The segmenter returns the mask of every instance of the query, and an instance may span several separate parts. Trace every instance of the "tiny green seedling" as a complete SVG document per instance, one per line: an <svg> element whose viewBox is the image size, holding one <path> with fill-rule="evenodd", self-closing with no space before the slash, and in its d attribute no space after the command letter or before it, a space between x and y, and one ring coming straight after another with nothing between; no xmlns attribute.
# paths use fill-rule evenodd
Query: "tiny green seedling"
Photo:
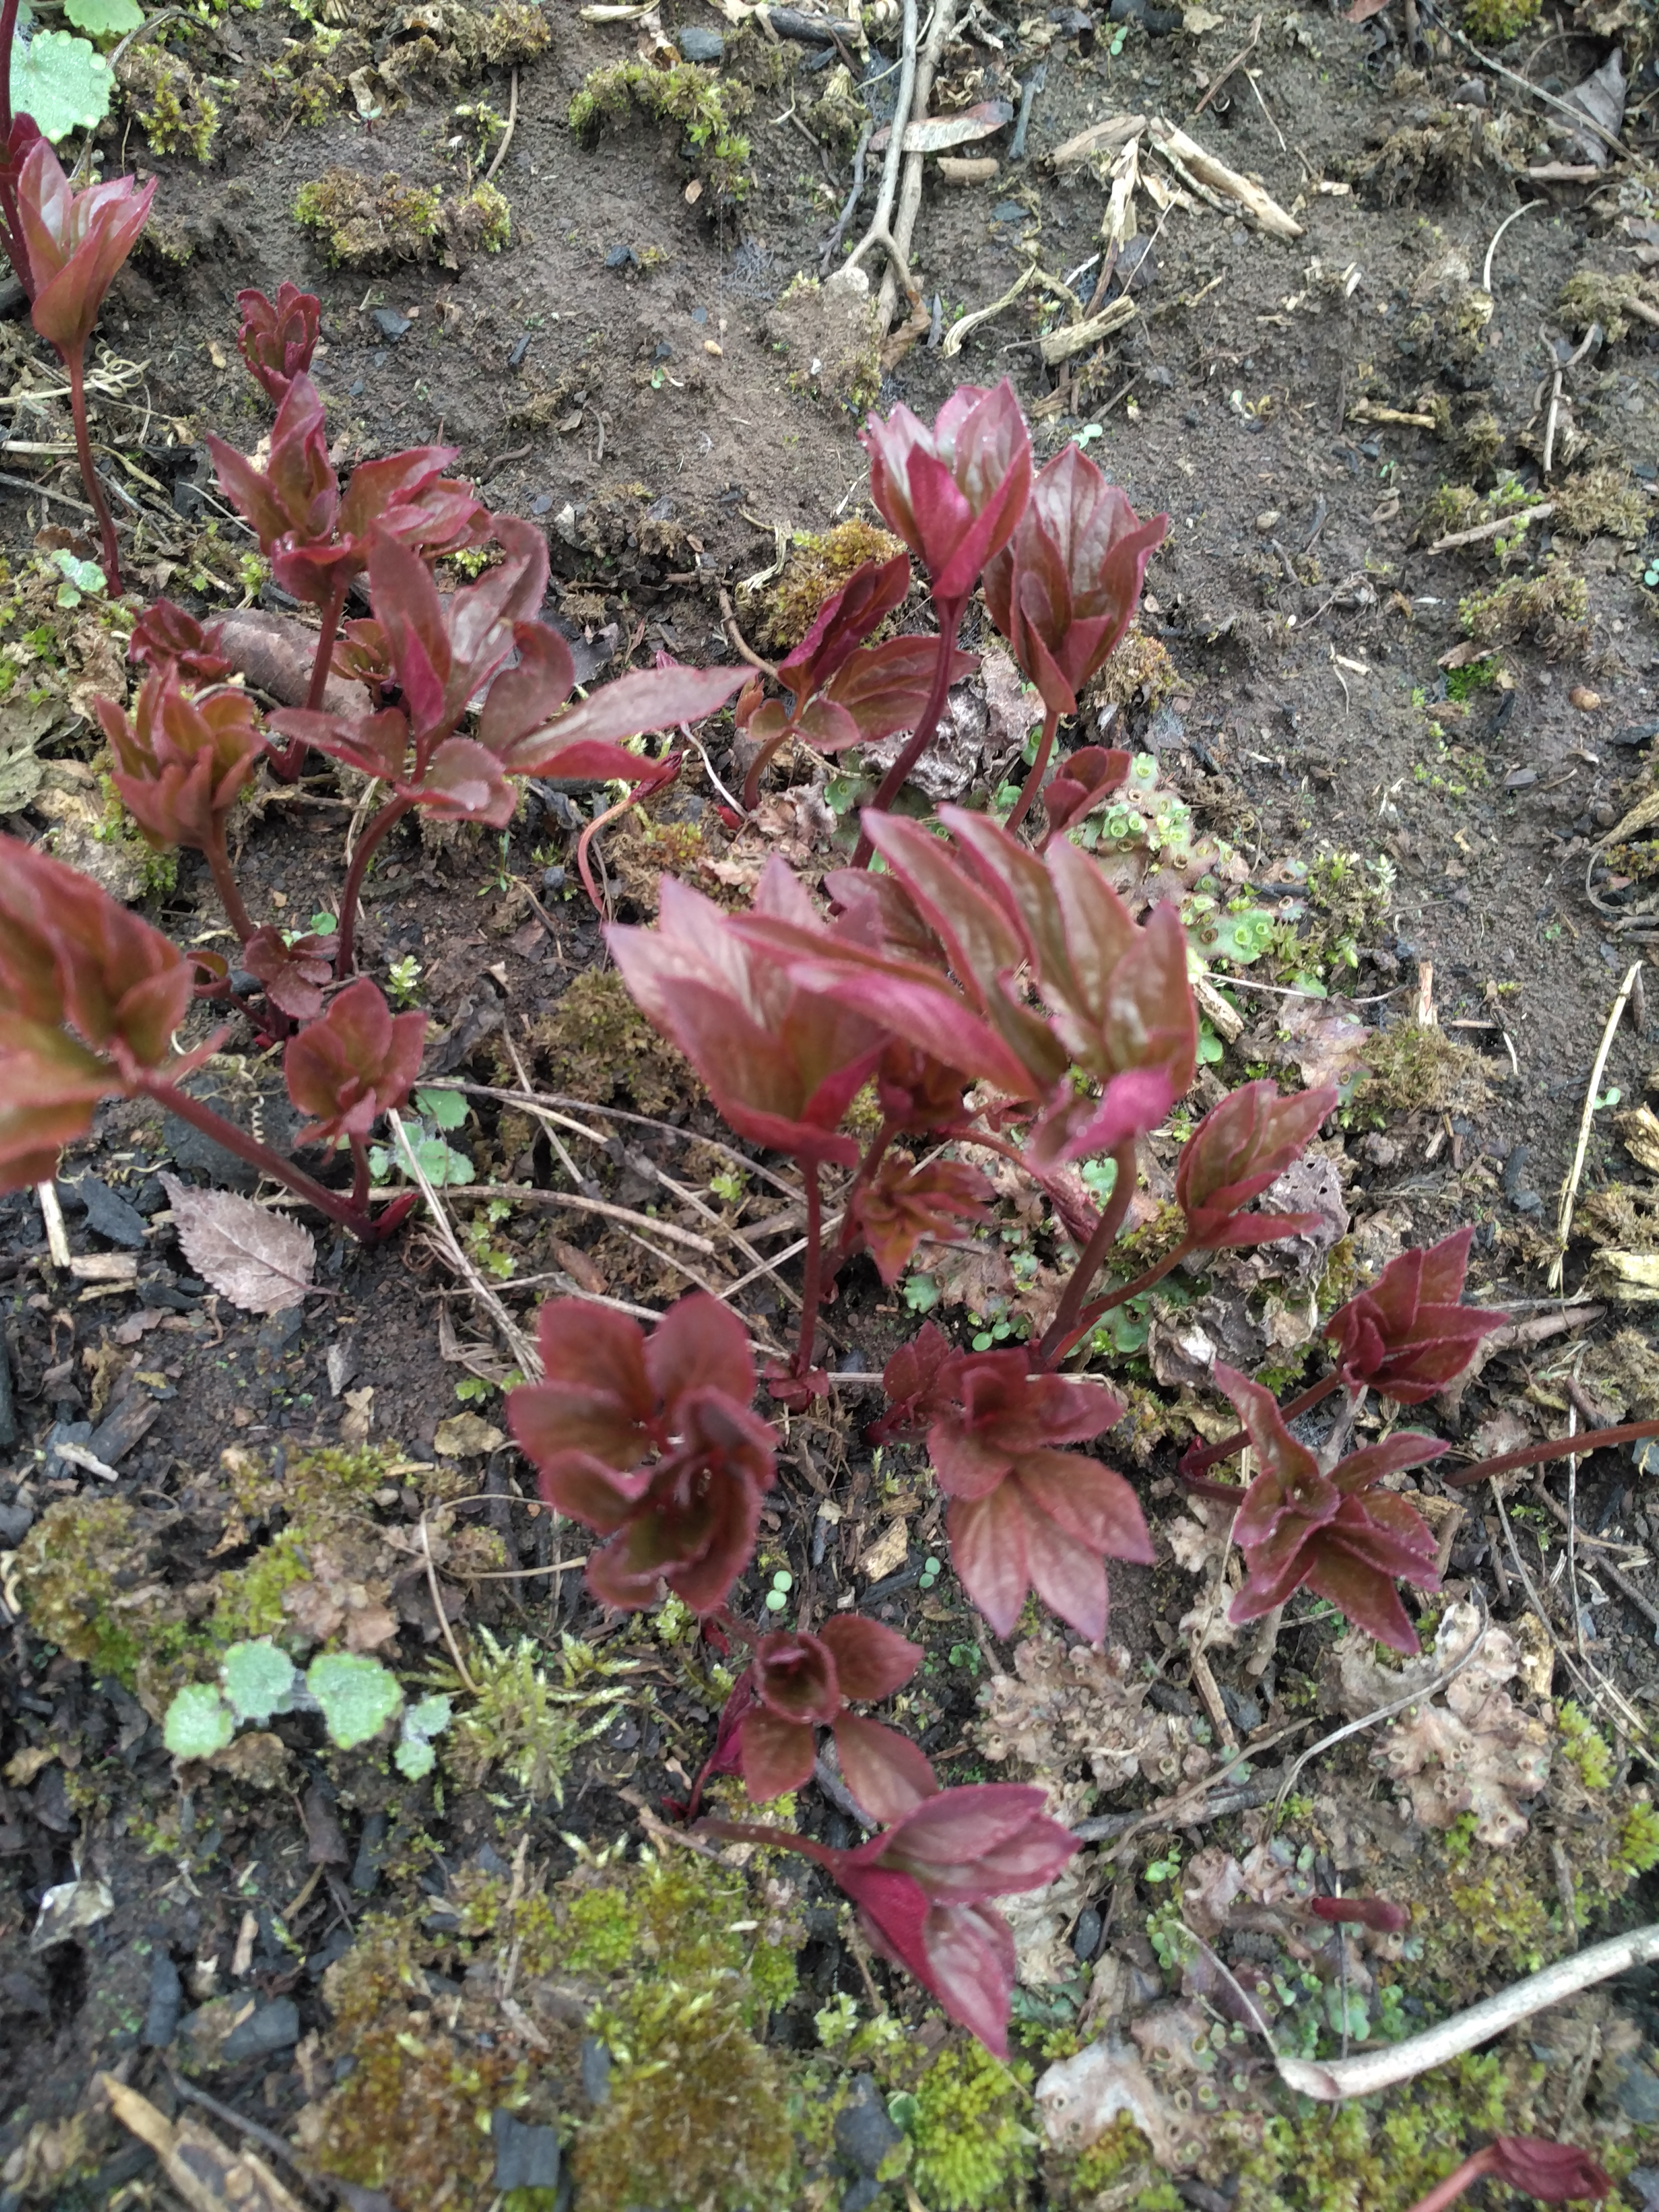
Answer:
<svg viewBox="0 0 1659 2212"><path fill-rule="evenodd" d="M789 1593L793 1588L793 1577L787 1570L777 1570L773 1575L771 1586L765 1594L764 1603L767 1610L775 1613L782 1612L787 1605Z"/></svg>
<svg viewBox="0 0 1659 2212"><path fill-rule="evenodd" d="M918 1586L920 1590L924 1594L932 1590L937 1583L942 1571L941 1563L936 1557L929 1556L925 1559Z"/></svg>
<svg viewBox="0 0 1659 2212"><path fill-rule="evenodd" d="M60 571L63 577L57 593L57 604L66 610L78 607L86 598L102 596L106 590L106 580L101 568L95 562L82 561L67 549L58 549L51 556L52 565Z"/></svg>

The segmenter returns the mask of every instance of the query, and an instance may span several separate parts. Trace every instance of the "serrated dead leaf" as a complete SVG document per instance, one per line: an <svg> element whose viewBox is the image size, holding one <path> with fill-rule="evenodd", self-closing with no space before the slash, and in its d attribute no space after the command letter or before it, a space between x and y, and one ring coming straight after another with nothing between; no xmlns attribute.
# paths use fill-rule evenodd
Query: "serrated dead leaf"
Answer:
<svg viewBox="0 0 1659 2212"><path fill-rule="evenodd" d="M231 1192L196 1190L164 1174L162 1179L184 1255L192 1269L234 1305L246 1311L267 1316L299 1305L312 1289L316 1258L315 1240L306 1228Z"/></svg>

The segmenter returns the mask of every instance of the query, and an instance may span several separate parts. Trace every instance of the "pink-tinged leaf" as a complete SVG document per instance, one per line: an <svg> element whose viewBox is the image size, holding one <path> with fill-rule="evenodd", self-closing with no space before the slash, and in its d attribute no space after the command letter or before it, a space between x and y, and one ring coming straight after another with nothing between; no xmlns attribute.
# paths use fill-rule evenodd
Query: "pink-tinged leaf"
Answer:
<svg viewBox="0 0 1659 2212"><path fill-rule="evenodd" d="M1315 1897L1309 1901L1308 1909L1312 1915L1331 1924L1360 1924L1379 1933L1392 1934L1403 1932L1410 1924L1412 1917L1409 1908L1375 1897Z"/></svg>
<svg viewBox="0 0 1659 2212"><path fill-rule="evenodd" d="M987 1493L973 1498L953 1498L946 1511L952 1563L963 1589L1000 1638L1012 1633L1031 1584L1026 1554L1024 1515L1014 1486L1004 1480Z"/></svg>
<svg viewBox="0 0 1659 2212"><path fill-rule="evenodd" d="M532 621L514 625L514 640L519 657L516 664L499 672L491 684L479 721L478 740L498 757L506 773L541 773L520 767L520 748L542 732L568 698L574 683L574 662L565 639L546 624Z"/></svg>
<svg viewBox="0 0 1659 2212"><path fill-rule="evenodd" d="M916 1164L908 1153L894 1149L886 1155L877 1172L857 1194L853 1215L884 1284L898 1280L924 1237L938 1242L958 1242L969 1224L988 1219L994 1190L986 1176L966 1164L934 1159Z"/></svg>
<svg viewBox="0 0 1659 2212"><path fill-rule="evenodd" d="M1076 1454L1040 1450L1021 1455L1017 1478L1029 1504L1040 1508L1074 1543L1092 1552L1150 1566L1155 1555L1140 1504L1131 1485L1121 1474L1099 1462Z"/></svg>
<svg viewBox="0 0 1659 2212"><path fill-rule="evenodd" d="M1110 1079L1097 1103L1060 1095L1057 1110L1044 1114L1033 1133L1030 1155L1036 1164L1045 1167L1116 1152L1124 1143L1158 1127L1174 1103L1175 1091L1167 1071L1162 1068L1132 1069Z"/></svg>
<svg viewBox="0 0 1659 2212"><path fill-rule="evenodd" d="M404 781L410 745L410 724L401 708L391 708L366 717L349 718L299 709L284 709L268 717L268 726L274 733L302 742L365 774L397 786Z"/></svg>
<svg viewBox="0 0 1659 2212"><path fill-rule="evenodd" d="M878 1444L896 1437L918 1435L951 1401L944 1375L954 1356L950 1344L934 1322L926 1322L915 1337L893 1352L884 1369L883 1383L889 1409L868 1431L869 1441Z"/></svg>
<svg viewBox="0 0 1659 2212"><path fill-rule="evenodd" d="M740 1725L739 1734L744 1782L751 1797L763 1802L799 1788L811 1777L816 1756L812 1727L789 1720L758 1706L746 1713Z"/></svg>
<svg viewBox="0 0 1659 2212"><path fill-rule="evenodd" d="M1248 1492L1234 1529L1237 1540L1246 1548L1269 1541L1284 1517L1322 1522L1334 1517L1340 1498L1334 1486L1320 1470L1315 1454L1294 1437L1285 1425L1272 1392L1218 1360L1212 1370L1217 1385L1229 1398L1243 1425L1257 1458L1259 1471Z"/></svg>
<svg viewBox="0 0 1659 2212"><path fill-rule="evenodd" d="M684 1397L696 1391L717 1391L739 1405L747 1406L756 1388L752 1349L742 1322L730 1306L705 1292L696 1292L681 1297L667 1310L646 1343L644 1359L646 1373L665 1407L674 1415Z"/></svg>
<svg viewBox="0 0 1659 2212"><path fill-rule="evenodd" d="M1046 1792L1029 1784L963 1785L932 1795L880 1842L879 1863L911 1874L934 1899L970 1902L1043 1887L1074 1854L1079 1845L1070 1832L1046 1814Z"/></svg>
<svg viewBox="0 0 1659 2212"><path fill-rule="evenodd" d="M923 1924L922 1939L928 1971L926 1982L951 2019L974 2034L995 2056L1006 2059L1008 2054L1007 2025L1017 1965L1013 1935L1006 1920L988 1905L933 1905Z"/></svg>
<svg viewBox="0 0 1659 2212"><path fill-rule="evenodd" d="M160 1177L167 1194L176 1232L188 1264L220 1294L244 1311L267 1316L299 1305L312 1289L317 1252L313 1237L302 1224L228 1191L197 1191L165 1173Z"/></svg>
<svg viewBox="0 0 1659 2212"><path fill-rule="evenodd" d="M578 742L615 744L628 738L702 720L724 703L746 678L749 672L740 665L706 669L679 667L634 671L590 693L588 697L550 720L543 730L521 738L514 750L514 772L528 775L565 772L556 765L564 748Z"/></svg>
<svg viewBox="0 0 1659 2212"><path fill-rule="evenodd" d="M823 687L886 617L902 604L911 584L908 556L901 553L884 563L866 562L823 604L808 631L779 668L780 680L801 701Z"/></svg>
<svg viewBox="0 0 1659 2212"><path fill-rule="evenodd" d="M31 314L35 328L65 357L79 357L93 331L105 294L143 232L157 186L155 178L141 187L131 176L112 179L74 192L46 138L37 137L23 157L15 187L15 204L33 284Z"/></svg>
<svg viewBox="0 0 1659 2212"><path fill-rule="evenodd" d="M1228 1233L1231 1218L1300 1157L1339 1098L1332 1087L1282 1097L1272 1083L1261 1079L1233 1091L1208 1112L1183 1148L1176 1175L1176 1199L1187 1217L1190 1233L1207 1249L1273 1240L1256 1234ZM1297 1232L1280 1230L1274 1236Z"/></svg>
<svg viewBox="0 0 1659 2212"><path fill-rule="evenodd" d="M371 536L368 564L372 603L416 739L453 724L447 709L453 659L443 606L425 561L396 538L379 530Z"/></svg>
<svg viewBox="0 0 1659 2212"><path fill-rule="evenodd" d="M1416 1248L1392 1260L1375 1283L1331 1316L1324 1333L1336 1345L1339 1368L1350 1389L1372 1387L1402 1404L1421 1403L1465 1370L1483 1337L1508 1321L1504 1313L1461 1305L1473 1230L1467 1226L1431 1249Z"/></svg>
<svg viewBox="0 0 1659 2212"><path fill-rule="evenodd" d="M452 738L438 744L418 787L417 804L438 820L472 820L501 829L511 821L518 800L516 793L504 777L495 755L477 741Z"/></svg>
<svg viewBox="0 0 1659 2212"><path fill-rule="evenodd" d="M300 1111L317 1117L295 1139L316 1143L343 1135L365 1135L379 1116L404 1103L418 1075L428 1017L418 1011L393 1016L378 987L364 977L336 994L324 1017L307 1026L284 1048L284 1071L290 1099Z"/></svg>
<svg viewBox="0 0 1659 2212"><path fill-rule="evenodd" d="M1127 778L1132 757L1127 750L1116 748L1084 747L1067 757L1043 791L1042 799L1051 836L1058 836L1091 811Z"/></svg>
<svg viewBox="0 0 1659 2212"><path fill-rule="evenodd" d="M1367 1636L1407 1656L1415 1655L1421 1646L1389 1572L1377 1568L1340 1544L1328 1541L1319 1547L1302 1578L1302 1584L1334 1604Z"/></svg>
<svg viewBox="0 0 1659 2212"><path fill-rule="evenodd" d="M332 978L333 944L331 939L309 934L289 943L274 927L258 929L241 947L241 965L263 985L266 997L276 1010L295 1020L308 1021L323 1010L323 988Z"/></svg>
<svg viewBox="0 0 1659 2212"><path fill-rule="evenodd" d="M881 1700L893 1694L909 1680L924 1656L923 1648L890 1628L852 1613L834 1613L817 1633L834 1656L841 1690L845 1698L862 1701Z"/></svg>
<svg viewBox="0 0 1659 2212"><path fill-rule="evenodd" d="M1488 2147L1489 2171L1501 2181L1545 2203L1554 2203L1602 2198L1612 2193L1612 2179L1594 2158L1574 2147L1546 2139L1499 2136Z"/></svg>
<svg viewBox="0 0 1659 2212"><path fill-rule="evenodd" d="M843 1780L859 1804L884 1827L903 1820L940 1787L929 1762L915 1742L895 1730L872 1720L842 1712L832 1726Z"/></svg>
<svg viewBox="0 0 1659 2212"><path fill-rule="evenodd" d="M853 653L820 695L820 702L832 705L849 717L861 742L873 744L916 726L927 702L937 670L939 641L935 637L907 635ZM978 669L978 657L953 648L950 683L957 684Z"/></svg>
<svg viewBox="0 0 1659 2212"><path fill-rule="evenodd" d="M797 1724L824 1724L835 1720L843 1703L833 1655L826 1644L809 1633L775 1629L762 1635L755 1643L750 1670L756 1697L773 1711Z"/></svg>
<svg viewBox="0 0 1659 2212"><path fill-rule="evenodd" d="M246 289L236 294L236 303L242 319L237 347L251 373L273 402L281 404L295 375L308 371L320 331L320 300L283 280L275 304L257 289Z"/></svg>

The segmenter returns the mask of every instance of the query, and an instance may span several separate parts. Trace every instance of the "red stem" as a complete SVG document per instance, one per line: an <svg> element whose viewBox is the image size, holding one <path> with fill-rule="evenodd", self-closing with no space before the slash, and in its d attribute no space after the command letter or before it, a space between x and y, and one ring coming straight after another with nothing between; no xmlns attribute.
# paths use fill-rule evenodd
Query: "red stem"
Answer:
<svg viewBox="0 0 1659 2212"><path fill-rule="evenodd" d="M1067 1352L1084 1334L1095 1327L1105 1313L1151 1289L1194 1249L1203 1249L1185 1239L1166 1258L1124 1285L1085 1308L1069 1339L1049 1353L1048 1364L1052 1364Z"/></svg>
<svg viewBox="0 0 1659 2212"><path fill-rule="evenodd" d="M1583 1431L1573 1436L1560 1437L1484 1461L1457 1473L1442 1474L1441 1479L1447 1487L1464 1487L1499 1474L1543 1463L1557 1458L1585 1455L1600 1449L1659 1437L1659 1420L1650 1420Z"/></svg>
<svg viewBox="0 0 1659 2212"><path fill-rule="evenodd" d="M1491 2150L1487 2149L1473 2154L1409 2209L1409 2212L1445 2212L1476 2181L1492 2170L1494 2162Z"/></svg>
<svg viewBox="0 0 1659 2212"><path fill-rule="evenodd" d="M625 796L588 823L583 830L578 841L577 860L580 878L592 905L602 921L606 918L606 908L599 893L591 865L589 848L598 831L626 811L634 802L637 793L631 787Z"/></svg>
<svg viewBox="0 0 1659 2212"><path fill-rule="evenodd" d="M857 1200L879 1165L897 1132L898 1124L885 1118L861 1160L844 1198L842 1229L837 1246L837 1265L849 1255L856 1232L855 1209Z"/></svg>
<svg viewBox="0 0 1659 2212"><path fill-rule="evenodd" d="M212 825L212 841L201 847L227 918L241 944L245 945L256 931L237 886L228 854L222 818L215 816Z"/></svg>
<svg viewBox="0 0 1659 2212"><path fill-rule="evenodd" d="M181 1088L152 1075L143 1079L143 1091L166 1110L173 1113L235 1156L286 1186L328 1218L347 1229L365 1243L378 1243L408 1210L397 1202L384 1211L377 1222L351 1200L322 1185L289 1160L222 1116Z"/></svg>
<svg viewBox="0 0 1659 2212"><path fill-rule="evenodd" d="M1011 835L1021 826L1037 795L1052 752L1057 732L1059 717L1057 711L1049 709L1045 715L1042 732L1036 757L1027 776L1015 806L1003 826Z"/></svg>
<svg viewBox="0 0 1659 2212"><path fill-rule="evenodd" d="M1192 1482L1211 1466L1231 1456L1250 1442L1247 1431L1241 1428L1218 1443L1200 1449L1194 1448L1182 1458L1178 1471L1184 1481ZM1328 1375L1279 1408L1280 1418L1286 1422L1311 1409L1340 1385L1340 1371L1334 1369Z"/></svg>
<svg viewBox="0 0 1659 2212"><path fill-rule="evenodd" d="M1116 1171L1113 1189L1095 1227L1078 1258L1058 1305L1055 1315L1038 1348L1038 1364L1044 1369L1051 1367L1081 1333L1076 1327L1084 1297L1119 1235L1137 1183L1134 1139L1126 1139L1112 1154Z"/></svg>
<svg viewBox="0 0 1659 2212"><path fill-rule="evenodd" d="M822 1290L822 1199L817 1161L809 1158L801 1164L806 1206L805 1251L799 1336L793 1369L796 1378L804 1377L810 1370Z"/></svg>
<svg viewBox="0 0 1659 2212"><path fill-rule="evenodd" d="M346 584L343 580L331 592L323 608L321 624L306 703L307 712L322 712L331 655L345 599Z"/></svg>
<svg viewBox="0 0 1659 2212"><path fill-rule="evenodd" d="M361 1135L352 1134L349 1137L349 1149L354 1165L354 1179L350 1201L354 1206L367 1214L370 1189L370 1168L366 1144Z"/></svg>
<svg viewBox="0 0 1659 2212"><path fill-rule="evenodd" d="M939 648L933 683L923 712L910 738L887 772L865 812L887 811L934 735L949 690L951 658L961 619L963 601L950 603L936 602L939 627ZM871 839L862 830L851 864L855 867L867 866L874 849Z"/></svg>
<svg viewBox="0 0 1659 2212"><path fill-rule="evenodd" d="M84 384L84 347L72 356L60 351L68 376L76 450L86 492L99 524L107 593L112 602L121 598L122 586L114 525L96 472L88 429Z"/></svg>
<svg viewBox="0 0 1659 2212"><path fill-rule="evenodd" d="M362 887L374 851L391 828L414 807L413 798L395 795L367 826L356 848L342 892L337 934L338 941L335 974L341 981L352 974L354 966L356 920Z"/></svg>

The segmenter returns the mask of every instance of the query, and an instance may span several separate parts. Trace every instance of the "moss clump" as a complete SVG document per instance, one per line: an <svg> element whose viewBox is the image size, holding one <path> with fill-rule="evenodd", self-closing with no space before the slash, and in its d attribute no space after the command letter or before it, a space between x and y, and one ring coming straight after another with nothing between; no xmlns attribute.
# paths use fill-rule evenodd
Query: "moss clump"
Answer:
<svg viewBox="0 0 1659 2212"><path fill-rule="evenodd" d="M1006 2065L971 2039L963 2037L945 2045L905 2093L908 2101L899 2107L914 2147L908 2177L929 2212L1007 2212L1028 2202L1027 2185L1036 2169L1036 2137L1024 2122L1029 2111L1029 2064ZM893 2069L890 2079L902 2081L903 2069Z"/></svg>
<svg viewBox="0 0 1659 2212"><path fill-rule="evenodd" d="M1365 1040L1367 1069L1352 1096L1355 1110L1378 1120L1417 1112L1468 1111L1487 1096L1486 1066L1479 1054L1451 1039L1437 1026L1400 1022Z"/></svg>
<svg viewBox="0 0 1659 2212"><path fill-rule="evenodd" d="M1482 503L1480 494L1470 485L1442 483L1430 497L1425 506L1413 535L1413 544L1430 543L1474 526L1478 520Z"/></svg>
<svg viewBox="0 0 1659 2212"><path fill-rule="evenodd" d="M489 180L481 179L466 192L444 209L444 230L449 244L461 258L478 251L492 254L501 252L511 240L511 211L506 196Z"/></svg>
<svg viewBox="0 0 1659 2212"><path fill-rule="evenodd" d="M218 126L219 106L184 60L153 44L133 49L120 69L120 82L128 105L157 155L188 152L200 163L206 164Z"/></svg>
<svg viewBox="0 0 1659 2212"><path fill-rule="evenodd" d="M1631 273L1614 274L1589 269L1578 269L1564 288L1558 305L1574 331L1583 332L1593 324L1600 324L1608 342L1618 342L1628 335L1632 319L1653 322L1659 319L1659 307L1652 281Z"/></svg>
<svg viewBox="0 0 1659 2212"><path fill-rule="evenodd" d="M701 1095L701 1086L687 1062L663 1040L635 1006L618 973L588 969L574 978L552 1012L538 1018L530 1029L530 1040L538 1066L548 1072L557 1091L604 1104L625 1093L642 1114L659 1115Z"/></svg>
<svg viewBox="0 0 1659 2212"><path fill-rule="evenodd" d="M787 2077L779 2056L757 2039L769 2012L793 1992L799 1929L790 1910L791 1893L688 1853L665 1862L646 1858L619 1881L614 1873L580 1871L566 1887L585 1965L607 1977L592 2026L612 2052L610 2100L581 2130L573 2158L580 2203L598 2212L620 2212L636 2205L696 2204L701 2212L757 2212L799 2202ZM599 1891L615 1901L603 1909L580 1901Z"/></svg>
<svg viewBox="0 0 1659 2212"><path fill-rule="evenodd" d="M1480 476L1494 465L1504 447L1505 434L1497 416L1488 410L1483 410L1470 416L1458 429L1455 448L1459 461L1471 477Z"/></svg>
<svg viewBox="0 0 1659 2212"><path fill-rule="evenodd" d="M486 1628L478 1628L469 1669L477 1694L469 1696L441 1746L446 1766L464 1786L478 1788L494 1773L508 1778L530 1797L563 1802L563 1780L577 1747L604 1732L615 1719L614 1707L626 1692L609 1678L633 1672L632 1662L600 1660L590 1646L565 1633L556 1682L539 1662L544 1656L544 1646L526 1636L510 1647L501 1644ZM459 1692L464 1686L446 1677L442 1686Z"/></svg>
<svg viewBox="0 0 1659 2212"><path fill-rule="evenodd" d="M1534 574L1510 578L1488 592L1467 598L1459 605L1460 623L1467 636L1489 652L1516 642L1530 634L1552 658L1583 642L1589 609L1587 585L1565 560L1551 556Z"/></svg>
<svg viewBox="0 0 1659 2212"><path fill-rule="evenodd" d="M294 208L297 222L320 234L324 255L331 265L364 270L434 258L442 212L440 194L435 189L404 185L395 171L375 179L337 166L301 187Z"/></svg>
<svg viewBox="0 0 1659 2212"><path fill-rule="evenodd" d="M636 112L660 123L677 125L691 149L692 157L717 201L729 204L745 198L753 184L746 167L750 151L750 140L735 127L753 106L753 94L747 87L720 79L714 71L682 62L663 70L631 58L592 72L571 100L568 118L572 130L590 141L607 126L622 126Z"/></svg>
<svg viewBox="0 0 1659 2212"><path fill-rule="evenodd" d="M133 1689L146 1658L165 1667L179 1660L190 1641L179 1605L167 1605L143 1573L155 1528L154 1517L119 1498L93 1498L63 1500L50 1506L25 1538L15 1557L16 1583L31 1629L70 1656Z"/></svg>
<svg viewBox="0 0 1659 2212"><path fill-rule="evenodd" d="M1555 489L1553 527L1560 534L1581 540L1604 533L1633 544L1644 536L1648 520L1648 505L1623 468L1606 464L1588 469Z"/></svg>
<svg viewBox="0 0 1659 2212"><path fill-rule="evenodd" d="M1541 9L1541 0L1464 0L1463 25L1468 35L1480 44L1500 47L1508 46L1525 33L1538 21Z"/></svg>
<svg viewBox="0 0 1659 2212"><path fill-rule="evenodd" d="M805 635L824 601L867 562L885 562L905 550L902 539L856 517L822 534L799 536L791 545L781 575L761 596L755 633L767 651L785 653Z"/></svg>
<svg viewBox="0 0 1659 2212"><path fill-rule="evenodd" d="M1556 1719L1564 1755L1587 1790L1605 1790L1613 1780L1613 1763L1611 1748L1588 1717L1573 1701L1568 1700L1561 1705Z"/></svg>
<svg viewBox="0 0 1659 2212"><path fill-rule="evenodd" d="M1135 626L1125 635L1087 687L1086 702L1097 709L1111 703L1121 710L1138 704L1155 712L1179 687L1180 678L1166 647Z"/></svg>

